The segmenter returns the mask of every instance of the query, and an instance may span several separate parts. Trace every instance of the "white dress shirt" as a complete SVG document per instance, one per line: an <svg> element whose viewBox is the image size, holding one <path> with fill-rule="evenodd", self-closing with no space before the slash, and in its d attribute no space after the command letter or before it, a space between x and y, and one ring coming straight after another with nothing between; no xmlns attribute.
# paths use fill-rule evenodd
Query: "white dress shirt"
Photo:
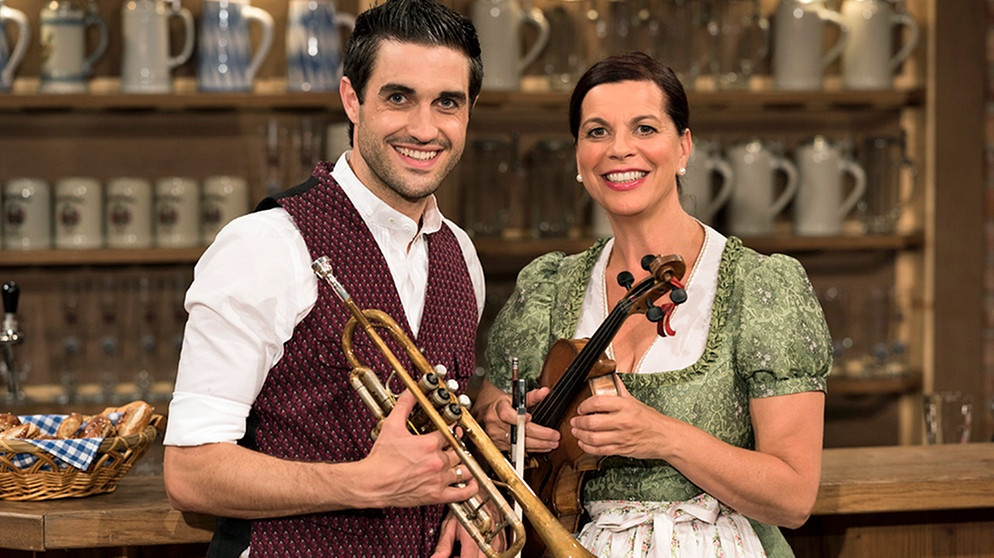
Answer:
<svg viewBox="0 0 994 558"><path fill-rule="evenodd" d="M317 278L311 270L311 255L291 217L282 207L238 217L223 228L195 266L194 280L186 295L185 308L189 313L164 443L168 445L187 446L216 442L235 442L244 435L247 415L271 368L282 358L284 343L289 340L296 325L312 310L317 298ZM424 235L439 230L444 221L454 233L466 261L476 297L478 316L482 315L485 293L484 274L475 249L467 234L440 214L434 196L429 198L420 226L376 197L358 180L348 163L349 151L340 157L331 172L371 232L388 265L413 333L417 334L425 302L428 276L428 252Z"/></svg>

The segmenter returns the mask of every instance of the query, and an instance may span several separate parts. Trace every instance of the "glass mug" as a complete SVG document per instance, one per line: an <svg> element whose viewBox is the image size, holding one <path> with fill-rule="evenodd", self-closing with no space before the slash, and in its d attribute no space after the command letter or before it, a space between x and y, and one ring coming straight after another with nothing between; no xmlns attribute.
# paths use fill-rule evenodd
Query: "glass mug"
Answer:
<svg viewBox="0 0 994 558"><path fill-rule="evenodd" d="M576 82L589 65L592 56L591 47L594 41L594 23L589 17L588 0L562 0L546 10L546 16L549 24L551 40L548 44L544 57L544 71L551 90L558 91L571 91Z"/></svg>
<svg viewBox="0 0 994 558"><path fill-rule="evenodd" d="M538 141L528 154L526 160L528 186L528 204L533 212L530 219L533 236L540 237L577 237L581 235L581 230L586 224L585 212L589 203L589 197L582 185L576 181L577 172L575 154L572 139L546 138Z"/></svg>
<svg viewBox="0 0 994 558"><path fill-rule="evenodd" d="M725 0L712 5L713 12L707 26L712 45L712 55L710 72L713 76L717 87L723 89L743 89L748 87L750 78L755 74L760 63L767 58L769 47L769 21L761 15L758 0Z"/></svg>
<svg viewBox="0 0 994 558"><path fill-rule="evenodd" d="M864 139L858 157L867 177L867 186L865 194L858 204L857 208L864 232L872 234L890 234L894 232L904 209L909 205L913 197L917 179L916 165L909 159L903 134L892 136L872 136Z"/></svg>
<svg viewBox="0 0 994 558"><path fill-rule="evenodd" d="M495 137L472 140L471 163L465 167L469 176L465 182L465 199L467 233L475 237L500 237L507 225L510 199L508 190L511 177L512 154L513 144L509 139Z"/></svg>

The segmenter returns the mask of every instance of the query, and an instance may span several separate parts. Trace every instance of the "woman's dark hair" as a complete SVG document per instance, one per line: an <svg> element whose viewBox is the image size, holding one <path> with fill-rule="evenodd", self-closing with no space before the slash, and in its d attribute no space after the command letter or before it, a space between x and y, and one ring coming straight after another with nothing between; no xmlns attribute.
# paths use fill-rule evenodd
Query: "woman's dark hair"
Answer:
<svg viewBox="0 0 994 558"><path fill-rule="evenodd" d="M595 64L581 76L571 95L569 110L569 125L574 141L578 139L582 103L587 93L593 88L601 84L628 81L646 81L654 83L661 89L666 99L666 112L674 123L679 135L689 128L689 108L685 90L672 69L651 56L642 52L631 52L611 56Z"/></svg>
<svg viewBox="0 0 994 558"><path fill-rule="evenodd" d="M479 40L471 20L435 0L388 0L383 3L363 12L356 18L355 27L347 42L344 53L343 74L348 77L358 97L360 104L364 102L366 84L373 71L379 46L385 39L428 46L445 46L464 53L470 59L469 78L469 88L470 102L475 101L482 87L483 69ZM412 60L412 65L419 62ZM432 68L425 68L426 73Z"/></svg>

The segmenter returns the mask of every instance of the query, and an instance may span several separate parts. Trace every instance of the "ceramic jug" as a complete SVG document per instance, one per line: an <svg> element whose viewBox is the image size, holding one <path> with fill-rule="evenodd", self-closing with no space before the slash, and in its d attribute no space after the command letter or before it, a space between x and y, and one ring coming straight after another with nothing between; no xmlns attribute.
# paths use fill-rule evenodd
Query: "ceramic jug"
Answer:
<svg viewBox="0 0 994 558"><path fill-rule="evenodd" d="M909 14L895 12L891 2L883 0L846 0L842 5L841 13L843 21L850 29L849 40L841 56L842 84L849 89L885 89L891 87L893 75L899 66L913 51L919 40L919 25ZM894 28L906 28L901 48L893 54L892 41Z"/></svg>
<svg viewBox="0 0 994 558"><path fill-rule="evenodd" d="M14 74L24 57L30 38L30 27L27 17L23 12L6 6L4 0L0 0L0 91L8 91L12 89ZM8 21L13 22L17 28L17 41L10 47L6 33L6 26Z"/></svg>
<svg viewBox="0 0 994 558"><path fill-rule="evenodd" d="M288 91L311 92L337 91L342 71L342 36L340 28L350 33L354 27L355 16L347 13L337 13L334 3L330 0L291 0L288 9L286 43L287 85Z"/></svg>
<svg viewBox="0 0 994 558"><path fill-rule="evenodd" d="M798 174L796 166L787 158L776 153L760 139L752 139L736 144L728 150L728 158L736 178L736 183L728 203L729 229L734 234L743 236L756 235L768 235L774 232L774 218L783 211L796 193L798 188ZM783 173L785 180L783 189L777 195L777 173Z"/></svg>
<svg viewBox="0 0 994 558"><path fill-rule="evenodd" d="M122 91L130 93L169 93L172 89L170 70L188 60L192 53L194 37L194 21L190 11L181 7L178 1L167 3L161 0L127 0L122 9L122 60L121 83ZM174 17L180 18L184 25L184 43L177 56L172 56L169 41L169 20Z"/></svg>
<svg viewBox="0 0 994 558"><path fill-rule="evenodd" d="M775 17L773 69L773 80L775 88L787 90L814 90L821 89L823 74L828 65L840 56L848 41L849 29L843 22L839 13L826 7L824 0L780 0ZM839 28L838 38L828 50L823 53L823 36L826 25L833 25Z"/></svg>
<svg viewBox="0 0 994 558"><path fill-rule="evenodd" d="M799 187L793 203L794 233L800 235L835 235L841 233L843 220L854 208L865 192L866 186L866 174L859 164L843 155L842 149L823 136L818 136L798 147L795 160L799 173ZM852 178L852 186L847 196L843 197L845 186L843 179L847 174Z"/></svg>
<svg viewBox="0 0 994 558"><path fill-rule="evenodd" d="M482 53L482 59L485 70L483 89L508 91L519 89L522 73L545 50L549 37L549 25L542 11L535 7L525 11L516 0L474 0L471 18L477 30ZM521 54L521 28L526 24L534 26L538 34L534 42L524 55Z"/></svg>
<svg viewBox="0 0 994 558"><path fill-rule="evenodd" d="M52 0L40 11L40 39L42 47L42 62L40 88L42 92L67 93L85 93L88 89L87 81L91 73L93 63L104 54L108 43L108 33L106 24L97 12L81 9L68 0ZM87 29L92 26L98 28L99 40L97 47L87 57Z"/></svg>
<svg viewBox="0 0 994 558"><path fill-rule="evenodd" d="M252 90L254 77L272 46L274 21L271 15L264 10L250 5L248 0L205 0L200 17L198 69L197 73L198 87L201 91L216 92L247 92ZM253 53L249 28L250 22L256 22L262 29L261 41Z"/></svg>
<svg viewBox="0 0 994 558"><path fill-rule="evenodd" d="M687 171L681 180L682 187L681 198L687 211L705 224L713 224L714 215L729 201L734 185L734 170L722 156L715 145L703 139L694 140L694 147L687 166ZM716 176L719 181L716 189L714 182Z"/></svg>

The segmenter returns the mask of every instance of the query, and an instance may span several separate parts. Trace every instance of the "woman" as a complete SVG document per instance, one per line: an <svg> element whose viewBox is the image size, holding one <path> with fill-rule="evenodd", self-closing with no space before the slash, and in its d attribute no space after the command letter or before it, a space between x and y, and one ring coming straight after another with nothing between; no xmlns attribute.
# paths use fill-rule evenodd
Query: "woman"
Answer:
<svg viewBox="0 0 994 558"><path fill-rule="evenodd" d="M612 279L625 270L644 278L639 262L645 254L680 254L688 267L683 281L689 299L668 316L671 336L640 315L628 317L607 350L623 382L619 395L592 396L582 402L570 425L582 451L606 457L597 472L587 474L582 495L589 518L578 539L598 556L792 556L791 550L776 526L797 527L805 522L813 507L820 479L825 380L831 366L830 339L823 315L800 263L783 255L763 256L696 220L681 208L678 183L693 149L685 91L671 70L643 53L613 56L593 66L580 78L570 101L570 128L575 140L579 182L607 214L615 236L577 255L546 254L520 272L515 290L493 325L487 350L490 367L475 409L490 434L502 447L515 414L502 390L509 388L509 358L518 357L523 375L534 379L555 339L590 337L626 290ZM559 432L530 423L525 430L528 451L547 451L557 445ZM549 391L543 388L528 393L529 408Z"/></svg>

